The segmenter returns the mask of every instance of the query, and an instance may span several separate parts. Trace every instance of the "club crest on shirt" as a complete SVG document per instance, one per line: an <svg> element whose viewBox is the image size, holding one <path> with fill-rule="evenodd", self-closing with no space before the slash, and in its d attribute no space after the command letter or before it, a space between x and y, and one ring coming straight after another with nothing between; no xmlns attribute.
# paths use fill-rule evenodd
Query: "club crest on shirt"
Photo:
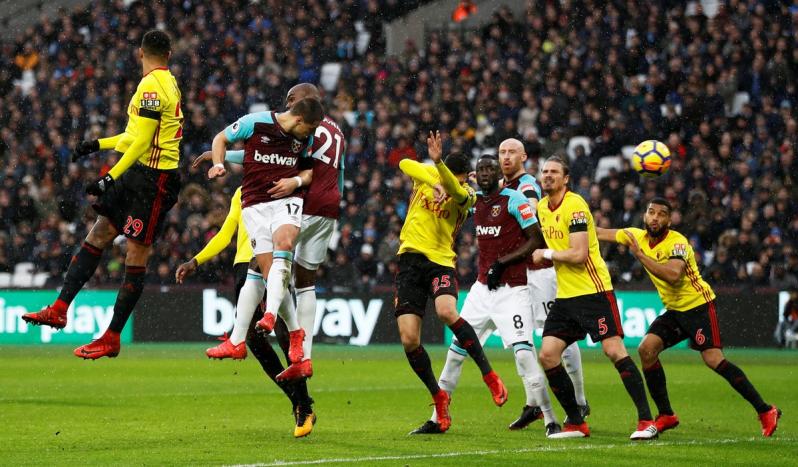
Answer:
<svg viewBox="0 0 798 467"><path fill-rule="evenodd" d="M501 206L499 205L495 205L491 207L491 216L496 217L497 217L500 215L501 211Z"/></svg>
<svg viewBox="0 0 798 467"><path fill-rule="evenodd" d="M302 147L302 142L296 139L293 139L291 145L291 151L294 153L299 153Z"/></svg>
<svg viewBox="0 0 798 467"><path fill-rule="evenodd" d="M268 144L270 142L270 138L267 136L261 136L260 141L261 139L261 143L266 144Z"/></svg>

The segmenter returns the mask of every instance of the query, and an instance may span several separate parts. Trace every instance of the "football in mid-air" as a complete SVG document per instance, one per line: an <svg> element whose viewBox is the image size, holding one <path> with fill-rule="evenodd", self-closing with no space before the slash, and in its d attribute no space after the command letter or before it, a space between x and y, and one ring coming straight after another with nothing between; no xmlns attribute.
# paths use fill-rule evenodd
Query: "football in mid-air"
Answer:
<svg viewBox="0 0 798 467"><path fill-rule="evenodd" d="M671 156L670 151L664 143L656 140L646 140L638 145L633 152L631 163L634 170L644 177L657 177L666 173L671 165Z"/></svg>

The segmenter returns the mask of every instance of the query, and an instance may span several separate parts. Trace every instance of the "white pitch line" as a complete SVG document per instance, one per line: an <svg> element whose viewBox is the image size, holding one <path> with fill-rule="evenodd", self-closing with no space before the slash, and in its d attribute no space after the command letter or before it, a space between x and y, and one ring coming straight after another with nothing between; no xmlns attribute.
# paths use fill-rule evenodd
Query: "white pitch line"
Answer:
<svg viewBox="0 0 798 467"><path fill-rule="evenodd" d="M276 461L268 463L246 464L240 464L233 467L260 467L333 464L338 463L355 463L399 460L445 458L468 456L480 456L502 454L519 454L535 452L544 452L548 453L578 450L600 450L635 447L647 445L662 446L693 446L730 444L764 440L760 436L741 439L723 439L704 441L680 441L670 442L666 441L642 442L631 442L623 444L614 444L602 445L594 444L561 446L555 447L545 446L507 450L486 450L453 452L433 454L412 454L397 456L376 456L345 458L333 458L310 460L288 461ZM792 442L797 440L792 439L776 438L780 441Z"/></svg>

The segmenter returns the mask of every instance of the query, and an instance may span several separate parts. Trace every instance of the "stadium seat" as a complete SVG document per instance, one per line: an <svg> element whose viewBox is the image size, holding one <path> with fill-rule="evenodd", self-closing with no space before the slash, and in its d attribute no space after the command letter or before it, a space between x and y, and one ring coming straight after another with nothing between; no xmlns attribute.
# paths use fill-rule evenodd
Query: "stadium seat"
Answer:
<svg viewBox="0 0 798 467"><path fill-rule="evenodd" d="M341 64L336 62L329 62L324 64L321 68L320 84L326 92L333 92L336 90L341 73Z"/></svg>
<svg viewBox="0 0 798 467"><path fill-rule="evenodd" d="M592 142L590 138L586 136L572 136L568 142L566 151L569 158L572 162L576 157L575 152L576 147L580 145L584 147L586 155L590 155L592 150Z"/></svg>
<svg viewBox="0 0 798 467"><path fill-rule="evenodd" d="M735 94L732 105L731 111L729 117L734 116L739 114L742 109L743 105L747 104L750 100L750 95L746 92L739 92Z"/></svg>
<svg viewBox="0 0 798 467"><path fill-rule="evenodd" d="M621 171L622 165L621 156L606 156L599 159L596 169L595 174L595 180L600 181L608 176L612 168L617 171Z"/></svg>
<svg viewBox="0 0 798 467"><path fill-rule="evenodd" d="M623 146L621 149L621 153L623 157L627 160L631 161L636 146L628 145L627 146Z"/></svg>
<svg viewBox="0 0 798 467"><path fill-rule="evenodd" d="M251 113L262 112L270 110L270 108L268 104L264 103L255 103L251 105L250 106L248 112Z"/></svg>

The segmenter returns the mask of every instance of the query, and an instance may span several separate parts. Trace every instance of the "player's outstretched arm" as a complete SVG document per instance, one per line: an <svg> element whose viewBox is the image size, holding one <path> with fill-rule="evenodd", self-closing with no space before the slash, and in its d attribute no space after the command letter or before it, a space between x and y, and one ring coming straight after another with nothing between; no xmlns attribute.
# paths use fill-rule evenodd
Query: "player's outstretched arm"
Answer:
<svg viewBox="0 0 798 467"><path fill-rule="evenodd" d="M399 167L401 171L412 178L415 182L432 186L438 184L438 180L435 179L430 172L427 165L410 159L404 159L400 161Z"/></svg>
<svg viewBox="0 0 798 467"><path fill-rule="evenodd" d="M116 180L136 162L151 146L156 131L159 125L159 121L149 118L141 118L138 123L138 134L134 140L117 163L111 168L107 174L86 187L86 192L91 195L100 196L112 186Z"/></svg>
<svg viewBox="0 0 798 467"><path fill-rule="evenodd" d="M619 229L607 229L599 227L596 227L597 237L599 241L603 241L619 243L625 243L618 241L617 236Z"/></svg>
<svg viewBox="0 0 798 467"><path fill-rule="evenodd" d="M625 236L626 238L625 244L628 245L630 251L650 273L672 285L676 285L682 278L686 270L686 263L683 257L671 258L664 263L659 263L654 259L645 254L641 249L634 235L628 230L622 230L618 237Z"/></svg>

